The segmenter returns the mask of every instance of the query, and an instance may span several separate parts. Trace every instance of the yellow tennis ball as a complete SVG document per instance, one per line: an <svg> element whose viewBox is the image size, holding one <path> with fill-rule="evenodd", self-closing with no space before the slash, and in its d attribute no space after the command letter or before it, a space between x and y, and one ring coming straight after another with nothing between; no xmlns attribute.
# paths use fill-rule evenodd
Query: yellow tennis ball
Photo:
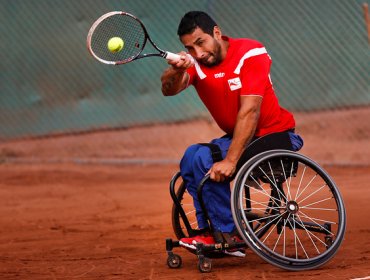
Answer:
<svg viewBox="0 0 370 280"><path fill-rule="evenodd" d="M119 37L112 37L108 42L107 46L110 52L114 53L118 52L122 50L124 46L124 41Z"/></svg>

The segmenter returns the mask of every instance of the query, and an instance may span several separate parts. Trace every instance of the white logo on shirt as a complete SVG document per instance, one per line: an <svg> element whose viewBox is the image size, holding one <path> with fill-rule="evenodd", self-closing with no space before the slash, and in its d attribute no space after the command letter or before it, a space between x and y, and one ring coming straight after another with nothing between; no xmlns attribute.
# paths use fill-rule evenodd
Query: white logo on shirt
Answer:
<svg viewBox="0 0 370 280"><path fill-rule="evenodd" d="M221 78L225 76L225 73L221 72L213 75L215 76L213 77L217 78Z"/></svg>
<svg viewBox="0 0 370 280"><path fill-rule="evenodd" d="M239 89L243 86L242 85L239 77L236 78L230 79L229 78L228 83L231 91L233 91Z"/></svg>

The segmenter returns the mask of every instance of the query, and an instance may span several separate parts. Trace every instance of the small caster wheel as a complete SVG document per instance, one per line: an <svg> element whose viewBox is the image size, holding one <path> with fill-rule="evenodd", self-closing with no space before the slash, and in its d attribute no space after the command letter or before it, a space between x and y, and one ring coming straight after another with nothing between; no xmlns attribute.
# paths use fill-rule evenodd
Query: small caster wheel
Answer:
<svg viewBox="0 0 370 280"><path fill-rule="evenodd" d="M167 260L167 264L169 268L179 268L182 264L182 260L180 256L176 254L172 254L168 256Z"/></svg>
<svg viewBox="0 0 370 280"><path fill-rule="evenodd" d="M333 239L332 236L327 235L326 237L325 235L325 242L327 250L333 243Z"/></svg>
<svg viewBox="0 0 370 280"><path fill-rule="evenodd" d="M199 259L198 263L198 267L199 271L203 273L207 273L211 271L212 267L211 259L205 257L200 259Z"/></svg>

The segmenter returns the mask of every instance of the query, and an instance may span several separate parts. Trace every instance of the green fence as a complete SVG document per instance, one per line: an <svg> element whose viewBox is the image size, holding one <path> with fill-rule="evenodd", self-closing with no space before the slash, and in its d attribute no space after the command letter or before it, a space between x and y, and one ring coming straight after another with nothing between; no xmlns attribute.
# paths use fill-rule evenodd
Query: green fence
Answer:
<svg viewBox="0 0 370 280"><path fill-rule="evenodd" d="M85 131L94 129L117 128L152 123L177 121L209 116L192 88L179 96L166 98L161 95L159 77L168 64L160 58L146 59L122 66L107 66L95 61L86 51L86 35L92 23L101 15L111 10L124 10L136 15L142 19L153 39L160 47L176 52L183 49L176 35L177 25L182 15L189 10L204 10L211 14L222 28L224 34L235 37L250 37L263 42L273 59L272 76L276 90L283 106L295 111L322 110L370 105L370 55L362 4L370 1L340 0L247 0L243 1L199 0L125 0L119 1L107 0L0 0L0 45L1 51L0 76L0 140L12 139L21 137Z"/></svg>

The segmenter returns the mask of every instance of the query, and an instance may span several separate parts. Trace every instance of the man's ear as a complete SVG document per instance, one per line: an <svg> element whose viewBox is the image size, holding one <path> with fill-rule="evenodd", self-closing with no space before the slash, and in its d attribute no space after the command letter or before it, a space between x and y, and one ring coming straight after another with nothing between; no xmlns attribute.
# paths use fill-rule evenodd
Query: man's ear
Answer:
<svg viewBox="0 0 370 280"><path fill-rule="evenodd" d="M213 37L216 39L220 40L222 36L222 32L220 28L217 26L215 26L213 30Z"/></svg>

